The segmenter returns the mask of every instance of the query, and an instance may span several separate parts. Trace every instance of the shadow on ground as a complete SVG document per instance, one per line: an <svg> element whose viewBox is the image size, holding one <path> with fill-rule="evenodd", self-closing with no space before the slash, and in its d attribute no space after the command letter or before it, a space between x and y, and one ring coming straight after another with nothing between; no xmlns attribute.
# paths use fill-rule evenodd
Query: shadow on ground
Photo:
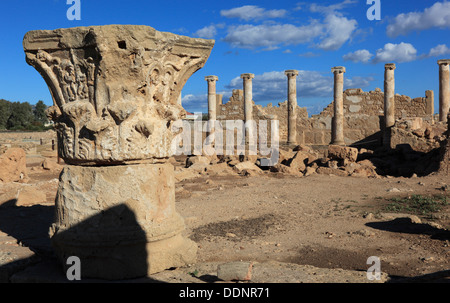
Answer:
<svg viewBox="0 0 450 303"><path fill-rule="evenodd" d="M376 229L385 231L398 233L417 234L429 235L431 239L444 240L450 240L450 231L437 228L432 226L428 224L419 223L413 223L410 218L397 218L391 221L377 222L372 222L366 223L366 226Z"/></svg>

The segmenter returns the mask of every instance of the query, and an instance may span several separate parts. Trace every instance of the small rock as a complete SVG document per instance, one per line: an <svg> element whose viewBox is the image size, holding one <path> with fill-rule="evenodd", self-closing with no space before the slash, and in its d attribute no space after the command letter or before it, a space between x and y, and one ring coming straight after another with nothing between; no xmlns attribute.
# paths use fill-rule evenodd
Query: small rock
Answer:
<svg viewBox="0 0 450 303"><path fill-rule="evenodd" d="M229 263L225 263L218 266L217 271L217 277L224 281L250 281L252 277L252 272L253 262L231 262Z"/></svg>
<svg viewBox="0 0 450 303"><path fill-rule="evenodd" d="M364 214L363 217L363 218L371 220L372 219L374 219L374 214L372 213L366 213L368 214Z"/></svg>
<svg viewBox="0 0 450 303"><path fill-rule="evenodd" d="M432 256L428 257L425 257L421 258L421 262L422 261L426 263L428 263L434 261L434 257L430 257Z"/></svg>
<svg viewBox="0 0 450 303"><path fill-rule="evenodd" d="M309 166L306 169L304 177L305 176L309 176L317 172L316 171L317 168Z"/></svg>
<svg viewBox="0 0 450 303"><path fill-rule="evenodd" d="M399 192L401 191L397 188L391 188L386 191L388 192Z"/></svg>
<svg viewBox="0 0 450 303"><path fill-rule="evenodd" d="M361 229L361 230L356 231L351 234L354 234L359 235L365 237L370 237L375 235L375 233L369 230L365 229Z"/></svg>

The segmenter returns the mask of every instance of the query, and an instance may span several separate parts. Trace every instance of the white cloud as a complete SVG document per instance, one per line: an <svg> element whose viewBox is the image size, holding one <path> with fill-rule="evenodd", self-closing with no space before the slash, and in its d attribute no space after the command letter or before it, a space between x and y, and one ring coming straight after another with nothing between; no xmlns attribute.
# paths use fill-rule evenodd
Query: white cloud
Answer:
<svg viewBox="0 0 450 303"><path fill-rule="evenodd" d="M327 6L317 5L319 4L314 3L310 5L310 10L311 12L315 12L329 14L342 9L347 5L357 3L357 1L355 0L345 0L345 1L335 4Z"/></svg>
<svg viewBox="0 0 450 303"><path fill-rule="evenodd" d="M267 10L254 5L245 5L247 6L238 7L227 10L221 10L220 12L221 16L229 18L238 18L242 20L248 21L253 19L274 18L279 18L284 17L287 13L287 11L283 9L275 10Z"/></svg>
<svg viewBox="0 0 450 303"><path fill-rule="evenodd" d="M271 72L266 72L260 75L256 75L252 82L253 86L253 97L256 102L270 101L273 102L282 102L286 100L287 96L287 78L283 71L273 71ZM297 90L299 98L304 98L333 97L333 84L334 78L330 68L330 72L326 74L316 71L311 71L299 70L299 74L297 78ZM351 78L346 78L345 83L345 87L360 88L367 87L374 78L369 77L355 77ZM239 76L230 81L230 84L225 87L228 89L242 89L242 80Z"/></svg>
<svg viewBox="0 0 450 303"><path fill-rule="evenodd" d="M308 58L317 57L321 55L319 53L311 52L305 52L307 53L302 53L297 56Z"/></svg>
<svg viewBox="0 0 450 303"><path fill-rule="evenodd" d="M253 86L253 98L257 104L267 102L271 102L275 104L279 102L284 102L287 98L287 78L284 71L273 71L260 74L256 74L252 82ZM333 94L334 77L330 69L327 73L312 71L299 70L299 74L297 78L297 92L300 99L299 105L303 107L301 98L324 98L332 100ZM190 94L183 96L182 103L184 107L192 112L207 109L207 93L195 95ZM345 77L344 88L363 88L369 86L374 79L371 77L360 77L356 76L352 78ZM223 91L218 91L217 94L223 94L223 102L226 103L231 95L233 89L243 89L243 81L239 76L232 79ZM327 104L321 105L316 108L310 108L309 114L314 114L320 112Z"/></svg>
<svg viewBox="0 0 450 303"><path fill-rule="evenodd" d="M210 25L202 28L195 32L194 35L196 37L208 39L210 39L214 38L217 33L217 30L215 25Z"/></svg>
<svg viewBox="0 0 450 303"><path fill-rule="evenodd" d="M238 47L250 49L261 47L274 47L281 44L284 45L295 45L309 42L322 33L322 25L313 22L312 24L298 27L290 24L281 24L269 25L265 24L261 25L252 25L248 24L229 27L227 36L223 40L234 47Z"/></svg>
<svg viewBox="0 0 450 303"><path fill-rule="evenodd" d="M200 105L204 105L200 107L202 107L206 106L207 102L207 94L205 93L206 94L201 94L197 95L189 94L182 96L182 104L183 106Z"/></svg>
<svg viewBox="0 0 450 303"><path fill-rule="evenodd" d="M431 49L428 55L430 57L435 57L450 54L450 50L445 44L441 44Z"/></svg>
<svg viewBox="0 0 450 303"><path fill-rule="evenodd" d="M345 17L339 16L336 14L329 14L325 19L324 28L326 35L324 39L319 43L318 47L325 50L336 50L340 48L344 43L350 39L352 34L357 27L357 21L353 19L350 20Z"/></svg>
<svg viewBox="0 0 450 303"><path fill-rule="evenodd" d="M294 45L312 43L316 38L320 41L314 46L326 50L337 50L346 42L350 39L357 26L356 20L352 20L333 14L329 14L322 23L316 20L312 20L308 25L298 26L290 24L268 24L254 25L248 24L228 27L228 33L224 40L232 46L249 49L253 49L263 47L267 50L278 48L279 45Z"/></svg>
<svg viewBox="0 0 450 303"><path fill-rule="evenodd" d="M377 50L376 54L372 61L373 63L386 62L386 63L391 62L406 62L413 61L417 59L417 51L414 46L408 43L401 42L400 44L395 44L389 43L385 44L384 48Z"/></svg>
<svg viewBox="0 0 450 303"><path fill-rule="evenodd" d="M364 49L360 50L358 50L354 52L349 53L343 56L343 59L346 61L351 61L356 63L360 62L364 63L368 63L373 56L368 50Z"/></svg>
<svg viewBox="0 0 450 303"><path fill-rule="evenodd" d="M374 78L372 77L367 77L355 76L352 78L345 78L344 81L344 86L347 88L362 88L366 87L370 85L370 82L374 81Z"/></svg>
<svg viewBox="0 0 450 303"><path fill-rule="evenodd" d="M437 27L438 28L450 28L450 2L437 2L422 12L417 12L403 13L396 16L391 24L387 25L387 35L390 37L396 37L400 35L405 35L412 31L418 30L419 31Z"/></svg>

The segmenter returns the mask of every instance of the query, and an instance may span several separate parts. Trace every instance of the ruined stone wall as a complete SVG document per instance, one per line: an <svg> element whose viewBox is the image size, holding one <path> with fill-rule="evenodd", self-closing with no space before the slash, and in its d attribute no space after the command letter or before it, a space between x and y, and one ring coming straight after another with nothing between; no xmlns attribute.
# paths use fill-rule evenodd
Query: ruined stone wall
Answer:
<svg viewBox="0 0 450 303"><path fill-rule="evenodd" d="M384 93L378 88L373 91L365 92L361 89L349 89L344 92L344 128L345 144L352 145L376 143L381 139L380 132L383 126L384 116ZM333 113L333 101L320 114L309 117L306 108L297 107L297 144L328 145L331 141L331 129ZM426 91L426 96L413 99L407 96L396 94L395 102L396 119L414 117L419 117L426 121L433 122L434 106L434 96L433 91ZM258 105L253 106L253 117L254 121L277 119L279 123L280 133L280 142L285 142L287 138L287 100L275 106L269 104L265 107ZM223 104L221 94L217 99L217 120L244 120L244 99L242 89L233 90L232 95L227 103Z"/></svg>
<svg viewBox="0 0 450 303"><path fill-rule="evenodd" d="M271 102L266 106L256 105L253 101L253 118L257 123L257 127L259 120L279 120L280 136L280 142L286 141L287 137L287 128L288 116L287 101L278 103L278 106L273 106ZM223 104L222 101L222 95L217 95L217 120L244 120L244 101L243 90L239 89L233 90L232 95L227 103ZM299 120L303 120L308 119L307 109L297 106L297 116Z"/></svg>
<svg viewBox="0 0 450 303"><path fill-rule="evenodd" d="M344 92L344 115L357 115L359 114L373 116L384 116L384 94L378 87L375 91L365 92L361 89L349 89ZM431 119L434 113L434 95L432 91L426 91L426 97L420 97L412 99L410 97L403 95L395 94L395 112L396 118L417 117ZM321 116L333 116L333 101L318 115Z"/></svg>
<svg viewBox="0 0 450 303"><path fill-rule="evenodd" d="M378 88L373 91L365 92L361 89L349 89L344 92L344 134L346 144L360 144L375 143L380 140L380 131L382 127L384 119L384 93ZM320 114L311 116L307 121L298 121L297 129L299 133L298 142L301 143L315 145L328 145L331 141L331 126L333 114L333 101ZM433 91L427 91L426 96L412 99L407 96L397 94L395 97L395 107L396 119L412 117L419 117L426 121L433 121L434 107L434 98Z"/></svg>

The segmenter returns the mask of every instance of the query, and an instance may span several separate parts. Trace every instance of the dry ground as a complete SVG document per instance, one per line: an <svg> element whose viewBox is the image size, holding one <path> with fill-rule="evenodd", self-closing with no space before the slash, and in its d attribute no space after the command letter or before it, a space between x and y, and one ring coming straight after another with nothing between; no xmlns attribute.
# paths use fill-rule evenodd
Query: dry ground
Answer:
<svg viewBox="0 0 450 303"><path fill-rule="evenodd" d="M218 263L240 260L255 262L253 282L359 282L364 280L368 257L377 255L381 260L381 269L393 282L414 277L418 281L449 281L450 275L450 233L450 205L445 206L441 211L431 214L414 216L389 212L386 208L392 198L402 198L414 195L428 196L433 195L450 196L446 189L450 181L435 176L406 178L369 178L343 177L315 174L308 177L298 177L268 172L261 176L213 175L187 180L176 184L176 209L185 219L187 236L198 243L198 262L189 267L158 274L151 278L162 281L183 282L213 282L217 280L213 273ZM26 269L15 281L27 281L27 271L34 262L33 251L45 258L52 254L48 235L48 229L53 219L54 201L59 171L30 170L32 166L37 166L43 158L35 157L28 160L30 184L39 183L47 195L47 202L27 207L0 207L0 269L11 264L15 265L14 271ZM34 270L42 273L38 280L44 277L49 269L43 262ZM8 188L4 184L0 189L0 193ZM21 257L28 261L21 263Z"/></svg>

